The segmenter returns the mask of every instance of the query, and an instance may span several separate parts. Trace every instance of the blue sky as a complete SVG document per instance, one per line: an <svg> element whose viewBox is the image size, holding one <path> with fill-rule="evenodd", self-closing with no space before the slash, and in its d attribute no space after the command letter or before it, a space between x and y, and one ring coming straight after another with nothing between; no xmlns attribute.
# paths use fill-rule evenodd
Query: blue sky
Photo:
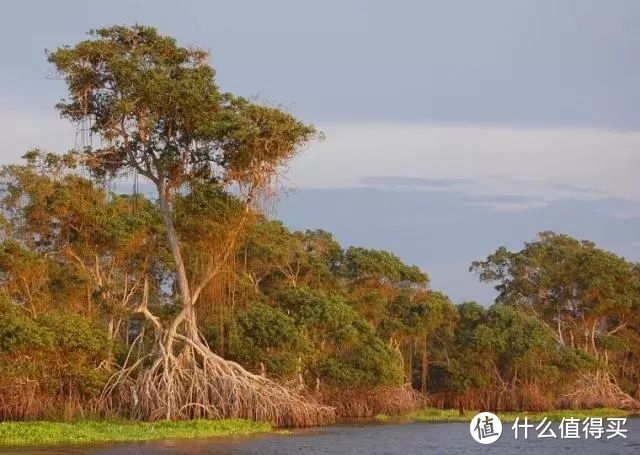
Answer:
<svg viewBox="0 0 640 455"><path fill-rule="evenodd" d="M474 299L486 303L492 299L491 287L476 282L467 265L503 244L516 249L540 231L550 229L589 239L633 260L640 259L640 95L640 3L633 1L504 0L500 1L333 1L311 2L277 1L246 1L128 1L6 2L0 3L0 103L1 163L15 161L27 148L37 146L62 151L74 145L74 127L59 119L52 105L65 94L62 82L50 79L44 49L78 41L91 28L118 23L155 25L184 44L208 48L221 88L282 106L326 132L326 141L312 145L291 164L284 184L292 190L279 201L278 215L294 228L326 228L344 243L391 249L409 262L419 264L431 275L433 287L448 292L455 301Z"/></svg>

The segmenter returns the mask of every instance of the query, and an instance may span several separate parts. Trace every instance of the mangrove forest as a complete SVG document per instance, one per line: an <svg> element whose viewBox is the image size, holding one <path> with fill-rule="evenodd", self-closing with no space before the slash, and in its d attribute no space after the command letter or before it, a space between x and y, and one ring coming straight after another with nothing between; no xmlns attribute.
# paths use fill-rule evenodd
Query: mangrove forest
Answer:
<svg viewBox="0 0 640 455"><path fill-rule="evenodd" d="M0 420L53 420L117 418L146 421L205 419L249 419L289 427L331 424L339 418L402 414L428 406L460 410L533 411L602 407L637 409L640 398L640 266L587 241L544 231L517 250L500 247L469 265L480 281L494 285L498 296L490 307L471 302L454 303L444 293L431 289L428 273L387 251L341 244L325 230L293 231L263 208L278 194L277 180L289 162L309 144L322 139L322 133L282 109L223 91L217 84L207 51L183 46L153 28L139 25L97 29L86 40L47 52L54 74L66 84L68 94L56 107L63 118L86 127L89 139L76 149L58 153L37 149L25 152L23 161L1 168L0 189Z"/></svg>

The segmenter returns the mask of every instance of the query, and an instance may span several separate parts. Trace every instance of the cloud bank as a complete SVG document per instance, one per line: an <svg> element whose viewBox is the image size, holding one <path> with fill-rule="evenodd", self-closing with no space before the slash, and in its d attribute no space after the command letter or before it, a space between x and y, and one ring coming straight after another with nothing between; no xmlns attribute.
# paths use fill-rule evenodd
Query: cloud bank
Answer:
<svg viewBox="0 0 640 455"><path fill-rule="evenodd" d="M327 137L326 141L312 146L291 164L290 177L291 186L303 188L335 188L369 186L440 190L455 188L483 195L531 196L543 203L563 199L594 199L608 197L640 201L640 186L637 182L637 172L640 167L640 132L575 128L526 128L507 126L487 126L377 123L320 124Z"/></svg>

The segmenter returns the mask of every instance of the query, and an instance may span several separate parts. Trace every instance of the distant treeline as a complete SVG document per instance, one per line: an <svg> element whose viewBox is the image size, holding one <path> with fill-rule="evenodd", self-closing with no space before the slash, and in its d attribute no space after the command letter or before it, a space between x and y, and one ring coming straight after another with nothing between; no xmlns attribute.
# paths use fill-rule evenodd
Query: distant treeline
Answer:
<svg viewBox="0 0 640 455"><path fill-rule="evenodd" d="M470 301L455 306L442 292L431 291L426 273L385 251L353 247L345 249L326 231L292 232L281 223L256 214L237 237L231 256L220 258L216 250L243 206L229 193L192 186L174 197L175 224L190 275L195 276L212 261L220 271L200 292L196 324L213 352L259 375L270 377L342 409L344 414L362 414L395 409L394 398L409 386L426 394L431 403L438 406L509 410L542 410L560 406L634 406L640 392L640 267L585 241L547 231L515 253L503 248L471 266L482 281L497 282L498 300L488 308ZM2 241L0 248L0 418L70 417L99 410L109 379L126 365L144 369L145 356L155 348L154 332L144 310L167 322L181 309L175 282L175 272L157 202L141 195L122 195L105 192L103 185L65 170L60 158L35 151L27 155L27 164L4 167L2 178ZM383 403L372 404L378 392Z"/></svg>

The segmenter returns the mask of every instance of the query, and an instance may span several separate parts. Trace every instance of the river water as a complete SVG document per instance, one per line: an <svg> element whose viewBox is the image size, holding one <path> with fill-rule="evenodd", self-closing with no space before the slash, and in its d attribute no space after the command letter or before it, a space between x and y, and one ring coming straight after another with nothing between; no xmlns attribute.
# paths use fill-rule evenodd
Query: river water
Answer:
<svg viewBox="0 0 640 455"><path fill-rule="evenodd" d="M610 439L538 439L531 433L528 439L514 439L510 424L505 424L501 438L491 445L482 445L474 441L470 435L468 423L382 423L344 424L321 428L298 430L286 435L268 435L245 438L237 438L166 441L157 441L141 443L125 443L85 446L39 447L0 451L4 454L37 455L80 454L103 455L180 455L247 454L264 455L279 454L449 454L463 455L484 453L506 455L523 453L541 455L554 454L604 455L608 454L631 455L640 455L640 419L631 419L626 422L627 440L617 437Z"/></svg>

